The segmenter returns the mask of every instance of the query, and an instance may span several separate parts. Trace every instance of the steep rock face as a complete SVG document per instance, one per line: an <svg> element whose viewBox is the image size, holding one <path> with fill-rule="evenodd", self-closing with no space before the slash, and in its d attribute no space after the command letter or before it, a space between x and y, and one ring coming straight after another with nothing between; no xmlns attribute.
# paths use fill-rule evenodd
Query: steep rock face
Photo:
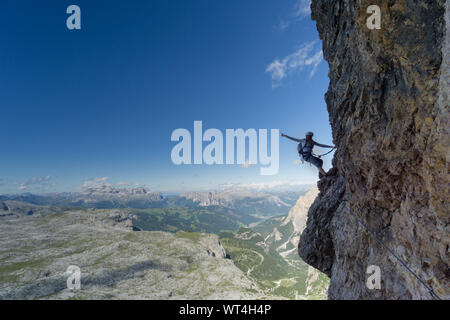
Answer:
<svg viewBox="0 0 450 320"><path fill-rule="evenodd" d="M222 245L218 239L217 235L210 234L208 235L203 235L203 236L199 242L202 246L206 248L208 254L214 257L221 258L225 258L227 254L225 250Z"/></svg>
<svg viewBox="0 0 450 320"><path fill-rule="evenodd" d="M320 191L319 195L311 206L309 210L307 222L307 227L301 235L299 246L299 254L306 262L322 271L329 276L331 276L331 269L333 265L334 257L334 246L330 226L332 218L334 214L341 202L345 189L343 176L338 175L337 170L334 168L328 172L329 177L320 181L318 185Z"/></svg>
<svg viewBox="0 0 450 320"><path fill-rule="evenodd" d="M337 147L330 176L319 183L320 193L309 211L307 225L299 244L299 254L308 263L331 276L329 299L431 299L431 294L384 249L369 234L348 212L347 206L356 215L424 281L443 298L450 298L449 239L449 214L447 202L449 192L448 165L450 138L449 130L450 54L450 4L442 0L420 0L416 1L396 0L356 0L312 0L312 14L323 42L324 56L330 67L330 83L326 98L334 142ZM367 8L375 3L381 7L382 21L381 30L369 30L366 25ZM381 290L369 290L366 286L368 265L378 265L381 270Z"/></svg>

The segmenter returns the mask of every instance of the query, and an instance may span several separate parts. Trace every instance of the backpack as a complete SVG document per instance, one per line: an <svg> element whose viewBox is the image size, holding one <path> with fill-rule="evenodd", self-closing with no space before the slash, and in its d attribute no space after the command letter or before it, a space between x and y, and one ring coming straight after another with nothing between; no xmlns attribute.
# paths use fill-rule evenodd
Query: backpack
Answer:
<svg viewBox="0 0 450 320"><path fill-rule="evenodd" d="M305 140L301 142L300 142L297 147L297 150L299 154L303 159L305 155L305 154L309 153L310 155L312 152L312 146L308 147L306 147L307 141ZM304 150L305 149L307 150Z"/></svg>
<svg viewBox="0 0 450 320"><path fill-rule="evenodd" d="M297 150L300 156L303 156L303 144L301 141L299 144L298 142L297 149Z"/></svg>

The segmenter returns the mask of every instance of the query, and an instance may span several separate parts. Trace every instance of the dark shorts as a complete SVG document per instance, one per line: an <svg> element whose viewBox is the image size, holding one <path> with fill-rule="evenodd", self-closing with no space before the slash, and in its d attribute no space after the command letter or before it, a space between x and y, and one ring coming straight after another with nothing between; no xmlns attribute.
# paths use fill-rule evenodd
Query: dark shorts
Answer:
<svg viewBox="0 0 450 320"><path fill-rule="evenodd" d="M312 156L313 155L308 155L303 157L305 161L306 161L310 163L318 168L321 168L323 164L323 160L320 159L320 158Z"/></svg>

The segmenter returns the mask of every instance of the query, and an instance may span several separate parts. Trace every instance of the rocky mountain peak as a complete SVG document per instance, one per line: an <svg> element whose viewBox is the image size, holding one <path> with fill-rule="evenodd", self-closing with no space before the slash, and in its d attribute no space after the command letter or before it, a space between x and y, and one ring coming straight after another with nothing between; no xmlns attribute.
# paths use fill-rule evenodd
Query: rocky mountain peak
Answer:
<svg viewBox="0 0 450 320"><path fill-rule="evenodd" d="M319 191L317 187L313 187L304 195L299 197L295 205L291 208L287 217L283 222L282 225L283 226L289 223L293 225L295 232L302 232L306 226L306 222L307 218L308 210L315 199L318 195Z"/></svg>

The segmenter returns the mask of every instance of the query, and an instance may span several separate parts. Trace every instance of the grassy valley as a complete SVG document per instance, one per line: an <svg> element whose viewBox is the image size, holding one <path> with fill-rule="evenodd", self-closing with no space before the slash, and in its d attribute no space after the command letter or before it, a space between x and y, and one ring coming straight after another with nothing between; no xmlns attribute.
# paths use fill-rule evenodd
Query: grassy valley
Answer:
<svg viewBox="0 0 450 320"><path fill-rule="evenodd" d="M163 231L172 232L183 231L196 232L213 233L217 234L224 231L235 231L247 221L241 216L237 215L229 209L222 207L174 207L172 208L159 208L143 209L139 210L135 209L129 209L134 216L133 222L136 227L142 230L151 231Z"/></svg>
<svg viewBox="0 0 450 320"><path fill-rule="evenodd" d="M297 257L295 263L290 262L288 257L284 257L277 251L277 247L270 243L266 243L263 237L259 233L247 228L241 228L235 233L220 233L219 238L227 253L238 268L259 285L266 293L284 297L290 299L326 299L326 292L328 285L328 278L316 270L307 265Z"/></svg>

